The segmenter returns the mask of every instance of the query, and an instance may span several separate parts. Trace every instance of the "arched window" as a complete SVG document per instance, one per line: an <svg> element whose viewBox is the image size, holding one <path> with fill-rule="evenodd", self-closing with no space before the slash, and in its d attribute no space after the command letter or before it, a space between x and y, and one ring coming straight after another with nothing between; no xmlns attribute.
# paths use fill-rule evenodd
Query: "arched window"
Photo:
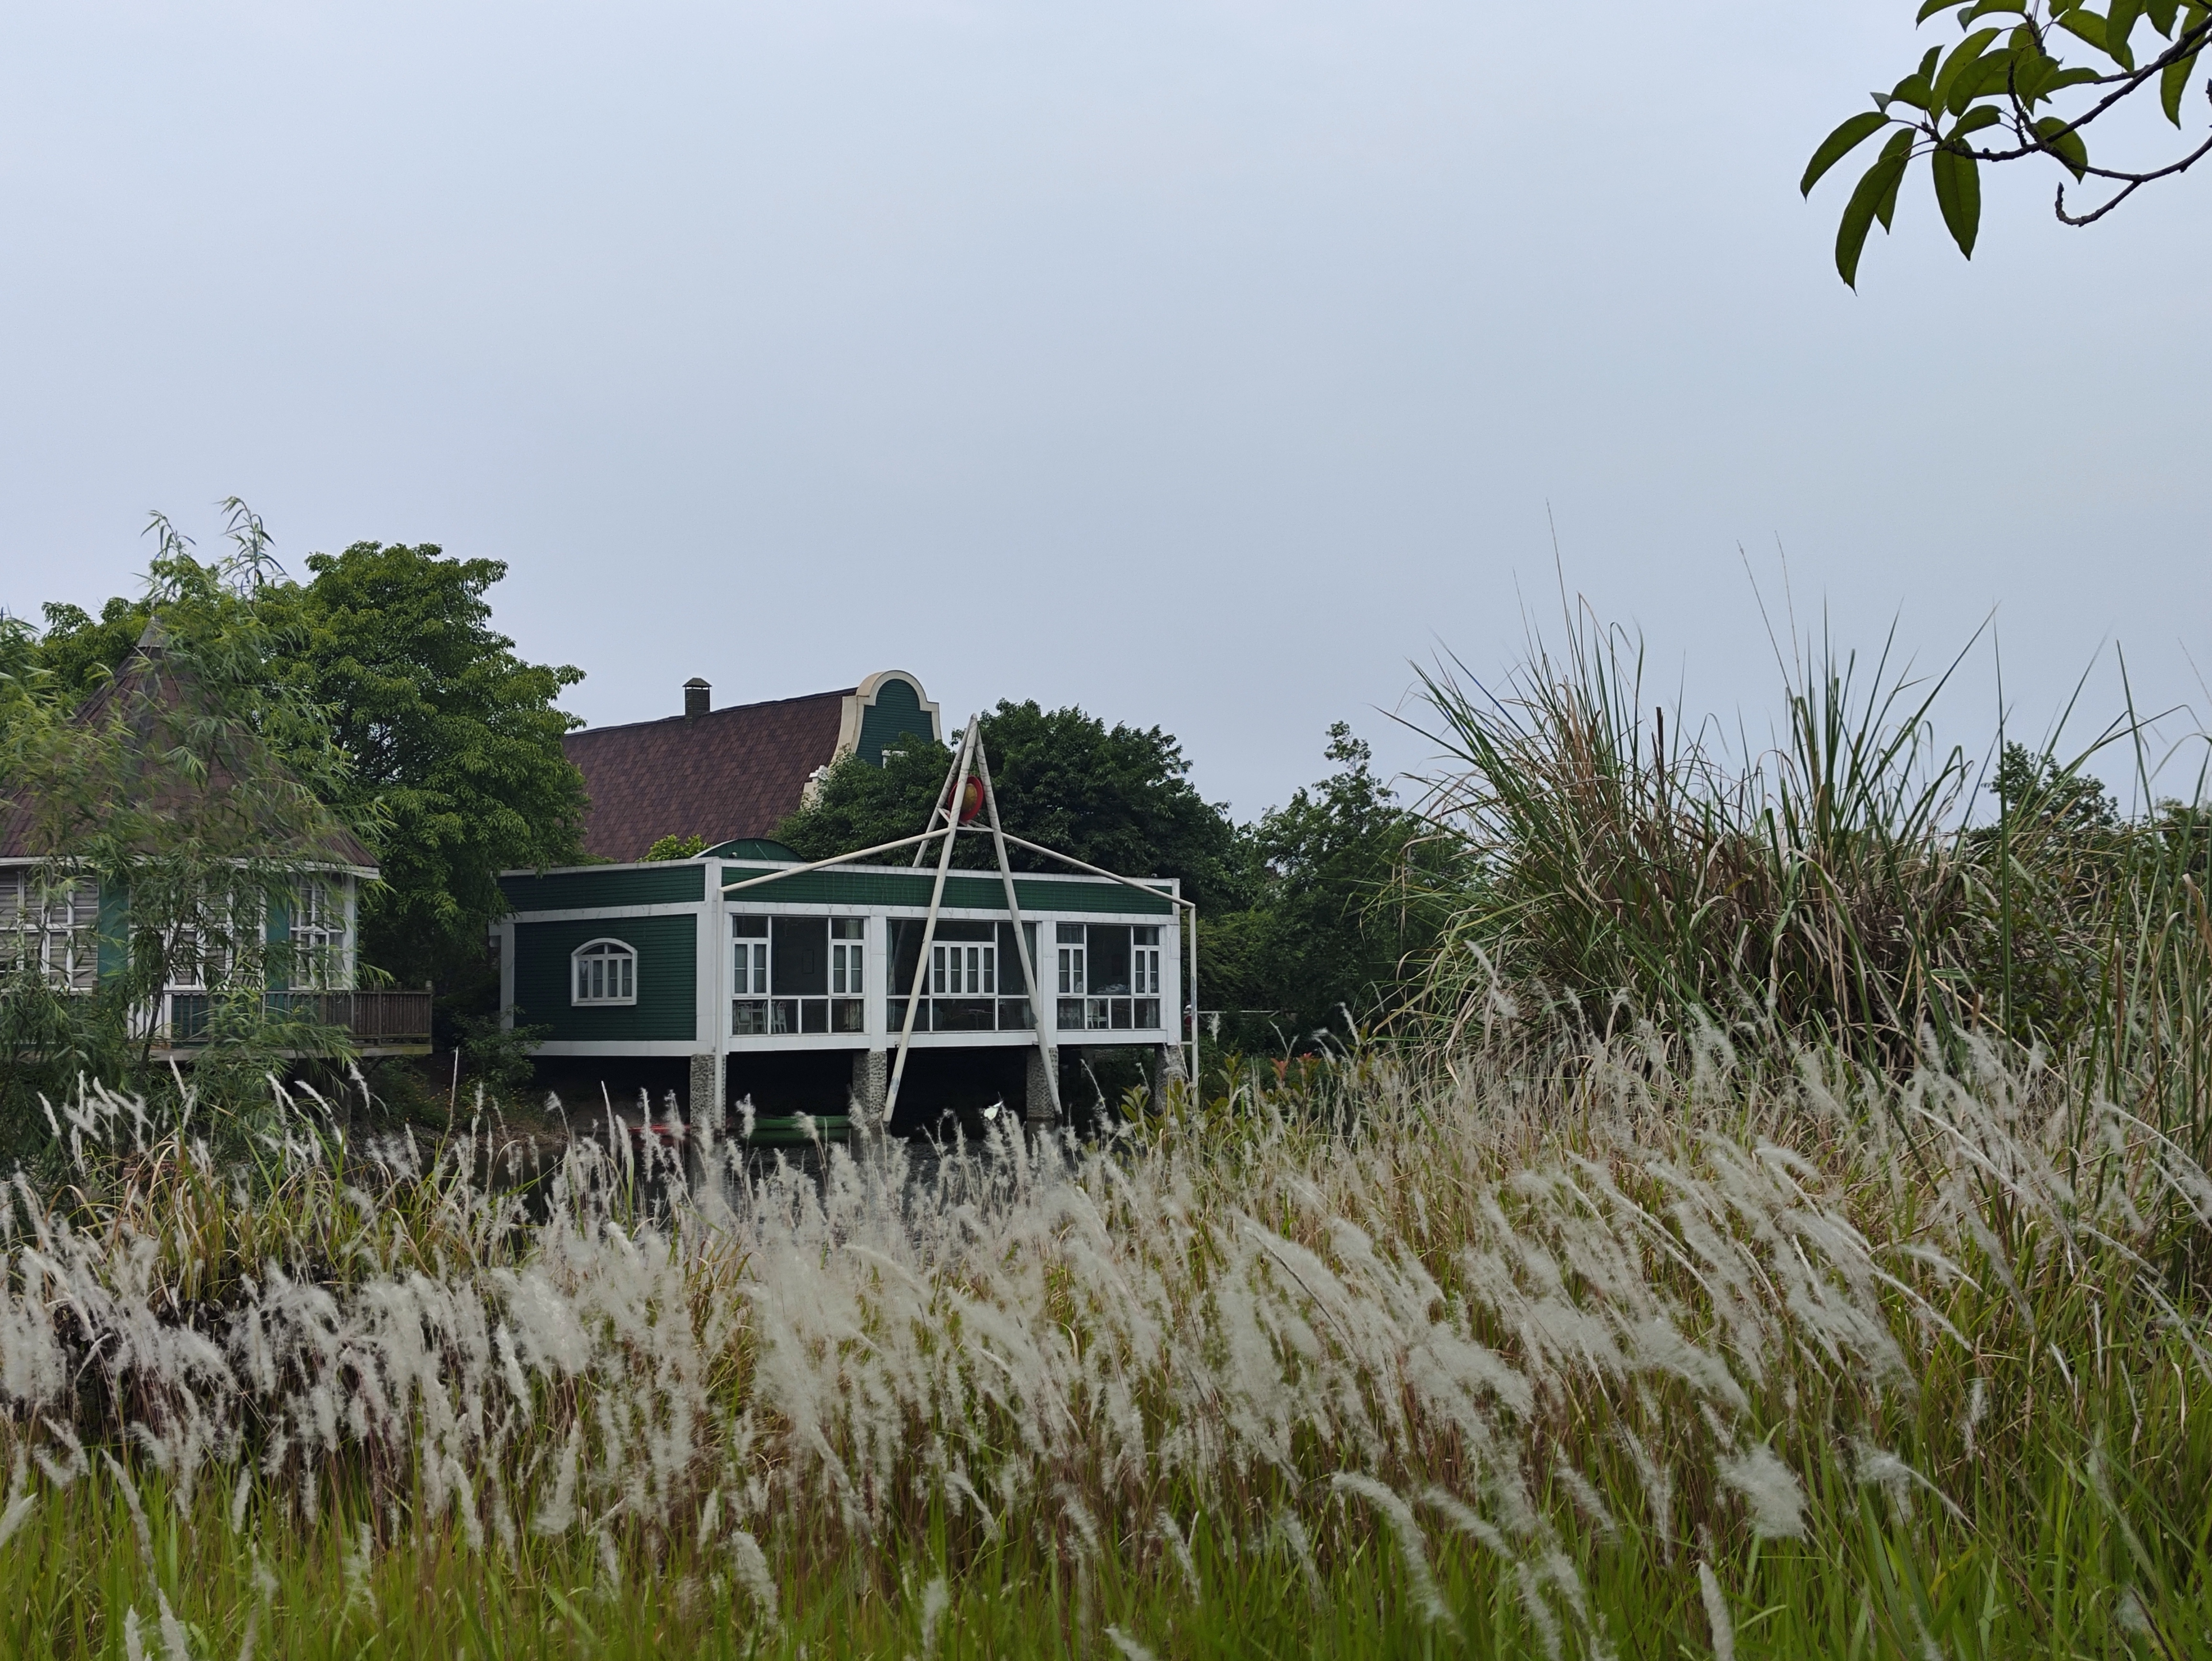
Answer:
<svg viewBox="0 0 2212 1661"><path fill-rule="evenodd" d="M615 939L599 939L585 943L572 954L573 977L573 1005L628 1005L635 1003L636 953L629 944Z"/></svg>

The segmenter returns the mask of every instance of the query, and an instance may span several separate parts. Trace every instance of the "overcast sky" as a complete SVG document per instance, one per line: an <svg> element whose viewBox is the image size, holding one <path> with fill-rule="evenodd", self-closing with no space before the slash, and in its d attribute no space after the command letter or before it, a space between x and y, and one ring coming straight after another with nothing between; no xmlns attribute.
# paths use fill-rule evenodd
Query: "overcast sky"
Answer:
<svg viewBox="0 0 2212 1661"><path fill-rule="evenodd" d="M527 654L586 670L569 704L594 725L676 713L686 676L707 675L718 705L839 687L879 666L915 671L951 716L1011 696L1176 732L1206 794L1250 816L1321 772L1324 727L1349 718L1394 767L1419 767L1425 746L1390 724L1419 660L1447 649L1487 678L1519 654L1524 613L1557 619L1553 531L1568 588L1644 636L1654 681L1763 730L1778 678L1747 575L1846 640L1945 662L1993 611L2014 726L2039 732L2094 661L2088 706L2111 712L2119 642L2142 707L2212 706L2205 442L2212 179L2168 184L2087 233L2051 222L2049 174L1992 179L1980 251L1961 262L1917 179L1852 295L1829 263L1844 177L1802 203L1795 182L1812 145L1949 27L1914 33L1910 0L1545 8L1489 3L823 0L770 4L0 4L0 601L14 611L134 590L153 507L215 544L215 500L235 492L264 514L288 563L368 538L508 561L497 615ZM1964 670L1946 732L1979 745L1997 709L1987 648Z"/></svg>

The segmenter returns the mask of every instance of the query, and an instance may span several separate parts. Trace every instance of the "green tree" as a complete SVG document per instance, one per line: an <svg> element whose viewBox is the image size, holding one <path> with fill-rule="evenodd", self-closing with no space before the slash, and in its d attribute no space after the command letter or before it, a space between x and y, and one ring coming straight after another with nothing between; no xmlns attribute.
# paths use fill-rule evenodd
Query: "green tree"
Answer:
<svg viewBox="0 0 2212 1661"><path fill-rule="evenodd" d="M1800 185L1806 195L1834 165L1880 134L1888 136L1847 200L1839 222L1834 256L1840 277L1853 287L1864 242L1874 222L1889 230L1901 186L1914 163L1923 161L1946 227L1963 254L1971 257L1979 229L1981 166L2048 158L2078 184L2097 179L2105 199L2079 213L2069 212L2062 179L2053 209L2064 223L2082 227L2103 217L2146 184L2181 173L2212 152L2212 137L2191 143L2179 156L2154 166L2112 167L2090 160L2089 131L2117 110L2142 102L2154 88L2166 119L2185 131L2184 95L2212 30L2212 10L2203 0L2112 0L2102 15L2077 0L1926 0L1917 11L1920 23L1950 13L1963 38L1948 50L1934 46L1889 93L1873 94L1874 108L1844 120L1814 152ZM2009 27L1987 27L1984 20L2013 20Z"/></svg>
<svg viewBox="0 0 2212 1661"><path fill-rule="evenodd" d="M1243 834L1254 903L1242 910L1201 921L1200 1004L1221 1013L1218 1037L1245 1050L1303 1049L1321 1031L1346 1035L1347 1020L1364 1028L1386 1017L1397 1001L1406 960L1432 944L1442 922L1460 857L1457 841L1442 837L1373 773L1370 747L1340 721L1330 727L1325 755L1338 770L1266 814Z"/></svg>
<svg viewBox="0 0 2212 1661"><path fill-rule="evenodd" d="M1242 903L1244 888L1234 827L1224 809L1206 802L1188 780L1190 765L1176 739L1161 729L1111 727L1073 707L1047 712L1036 703L1003 701L982 718L982 735L1003 823L1015 834L1117 873L1176 877L1202 911ZM916 740L887 754L881 768L849 757L825 776L814 800L782 824L775 836L805 858L819 860L921 831L943 787L952 754L946 746ZM963 838L955 862L969 869L991 863L993 855L985 838ZM1057 869L1049 861L1014 849L1018 869Z"/></svg>
<svg viewBox="0 0 2212 1661"><path fill-rule="evenodd" d="M580 669L528 663L492 625L487 592L507 574L501 561L445 557L438 546L360 543L337 555L310 555L311 581L270 598L298 624L286 670L332 717L335 737L351 759L350 776L333 805L342 811L374 809L383 820L382 883L364 898L362 943L366 958L404 983L436 983L448 1004L481 997L486 989L486 928L503 910L498 871L576 860L586 800L581 776L562 752L561 736L579 721L556 707L562 691L583 678Z"/></svg>

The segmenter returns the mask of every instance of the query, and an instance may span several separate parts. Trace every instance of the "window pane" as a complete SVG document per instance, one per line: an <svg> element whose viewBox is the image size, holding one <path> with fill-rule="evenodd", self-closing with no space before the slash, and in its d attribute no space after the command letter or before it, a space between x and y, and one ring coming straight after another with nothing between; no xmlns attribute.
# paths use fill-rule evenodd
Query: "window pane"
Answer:
<svg viewBox="0 0 2212 1661"><path fill-rule="evenodd" d="M1087 945L1088 990L1094 994L1127 994L1130 989L1131 929L1127 925L1090 924Z"/></svg>
<svg viewBox="0 0 2212 1661"><path fill-rule="evenodd" d="M771 991L778 996L824 995L828 992L828 918L776 917L771 921L773 954L770 968Z"/></svg>

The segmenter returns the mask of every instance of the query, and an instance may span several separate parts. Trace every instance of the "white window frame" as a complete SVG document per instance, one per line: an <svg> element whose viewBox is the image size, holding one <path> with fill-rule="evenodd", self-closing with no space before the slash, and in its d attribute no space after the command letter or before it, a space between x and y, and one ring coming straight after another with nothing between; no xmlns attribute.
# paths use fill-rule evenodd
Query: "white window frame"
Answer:
<svg viewBox="0 0 2212 1661"><path fill-rule="evenodd" d="M1139 925L1133 928L1132 966L1132 996L1158 998L1161 986L1161 948L1158 944L1159 928L1153 925Z"/></svg>
<svg viewBox="0 0 2212 1661"><path fill-rule="evenodd" d="M343 877L308 876L299 882L291 911L292 979L297 989L344 989L351 986L351 963L347 883Z"/></svg>
<svg viewBox="0 0 2212 1661"><path fill-rule="evenodd" d="M928 995L933 998L965 999L998 996L998 944L995 939L988 941L933 941Z"/></svg>
<svg viewBox="0 0 2212 1661"><path fill-rule="evenodd" d="M0 873L0 928L9 934L6 969L27 963L36 964L47 979L68 992L91 992L98 983L98 886L92 877L75 877L48 888L32 868L18 867Z"/></svg>
<svg viewBox="0 0 2212 1661"><path fill-rule="evenodd" d="M597 937L581 944L570 953L571 1007L628 1007L637 1003L638 952L631 943L614 937ZM628 989L625 994L592 994L584 984L586 969L595 964L605 965L609 972L604 978L607 983L616 983L615 970L621 970L620 983Z"/></svg>
<svg viewBox="0 0 2212 1661"><path fill-rule="evenodd" d="M1085 924L1061 922L1055 926L1057 959L1057 995L1062 997L1080 997L1085 995L1087 975L1087 929Z"/></svg>
<svg viewBox="0 0 2212 1661"><path fill-rule="evenodd" d="M772 957L773 925L767 916L756 914L737 914L732 916L732 997L747 1000L768 998L772 983ZM738 932L740 925L759 927L758 934Z"/></svg>
<svg viewBox="0 0 2212 1661"><path fill-rule="evenodd" d="M832 998L855 998L866 996L866 922L865 918L832 916L830 929L830 995Z"/></svg>

